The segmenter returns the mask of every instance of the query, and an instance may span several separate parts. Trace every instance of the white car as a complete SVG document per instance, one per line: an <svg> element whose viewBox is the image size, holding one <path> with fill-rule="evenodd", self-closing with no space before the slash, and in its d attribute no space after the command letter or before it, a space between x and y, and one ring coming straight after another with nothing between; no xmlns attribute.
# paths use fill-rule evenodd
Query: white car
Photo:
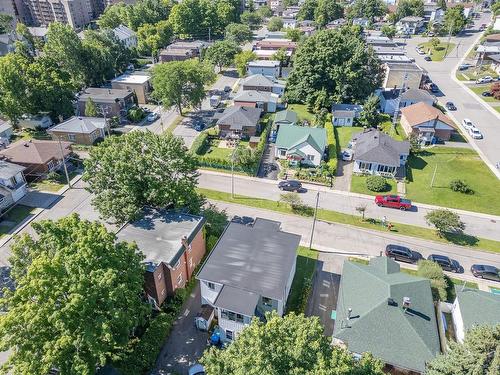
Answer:
<svg viewBox="0 0 500 375"><path fill-rule="evenodd" d="M342 154L342 160L345 161L351 161L353 158L353 151L349 149L342 151L341 156Z"/></svg>
<svg viewBox="0 0 500 375"><path fill-rule="evenodd" d="M482 139L483 137L483 136L479 129L472 127L473 128L469 128L468 131L470 135L473 139Z"/></svg>
<svg viewBox="0 0 500 375"><path fill-rule="evenodd" d="M158 113L154 112L150 113L147 117L147 121L149 122L153 122L159 118L159 117Z"/></svg>
<svg viewBox="0 0 500 375"><path fill-rule="evenodd" d="M480 78L477 80L476 81L477 84L488 83L492 82L493 80L494 79L490 76L487 76Z"/></svg>
<svg viewBox="0 0 500 375"><path fill-rule="evenodd" d="M462 124L467 131L472 128L476 128L475 127L471 120L467 118L465 118L464 120L463 118Z"/></svg>

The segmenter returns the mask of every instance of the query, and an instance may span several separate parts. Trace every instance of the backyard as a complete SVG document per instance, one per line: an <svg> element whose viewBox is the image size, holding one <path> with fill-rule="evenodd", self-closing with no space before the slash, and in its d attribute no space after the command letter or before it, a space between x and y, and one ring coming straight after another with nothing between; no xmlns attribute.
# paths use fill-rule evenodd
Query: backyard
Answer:
<svg viewBox="0 0 500 375"><path fill-rule="evenodd" d="M407 178L407 197L417 202L432 204L454 208L500 215L500 201L497 196L500 189L500 182L484 164L475 151L469 149L441 147L435 147L423 151L416 155L411 155L409 159ZM465 181L475 193L473 194L465 194L450 190L450 182L457 179ZM431 188L431 182L435 171L434 183Z"/></svg>
<svg viewBox="0 0 500 375"><path fill-rule="evenodd" d="M307 247L300 246L297 252L296 270L291 288L290 294L288 298L286 311L289 312L304 313L308 298L312 289L312 279L315 269L318 252L315 250L308 249Z"/></svg>
<svg viewBox="0 0 500 375"><path fill-rule="evenodd" d="M446 56L452 52L455 46L455 43L440 42L438 45L434 46L432 42L429 41L418 45L422 50L431 57L432 61L442 61Z"/></svg>
<svg viewBox="0 0 500 375"><path fill-rule="evenodd" d="M307 121L311 124L314 120L315 115L307 110L307 106L303 104L291 104L287 106L287 110L290 110L296 112L299 119L299 121Z"/></svg>
<svg viewBox="0 0 500 375"><path fill-rule="evenodd" d="M16 205L2 216L2 220L0 222L0 237L8 233L20 223L25 219L33 212L34 208L22 205Z"/></svg>
<svg viewBox="0 0 500 375"><path fill-rule="evenodd" d="M48 179L44 179L38 182L33 182L28 185L37 190L43 191L54 192L58 191L67 184L66 174L62 170L57 173L57 178L53 180ZM71 180L78 174L75 170L69 173L69 179Z"/></svg>
<svg viewBox="0 0 500 375"><path fill-rule="evenodd" d="M221 159L230 160L232 154L234 150L234 147L228 147L225 141L217 139L213 139L208 141L206 145L201 151L200 156L209 159ZM249 142L245 141L239 141L238 146L244 148L248 147Z"/></svg>

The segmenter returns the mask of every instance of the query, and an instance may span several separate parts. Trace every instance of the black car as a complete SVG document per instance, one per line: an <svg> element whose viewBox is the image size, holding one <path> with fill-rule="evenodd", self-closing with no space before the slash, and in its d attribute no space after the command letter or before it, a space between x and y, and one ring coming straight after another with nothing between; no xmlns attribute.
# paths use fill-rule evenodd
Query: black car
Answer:
<svg viewBox="0 0 500 375"><path fill-rule="evenodd" d="M460 270L460 266L458 262L449 258L449 257L441 255L434 254L430 254L427 259L431 261L436 262L444 271L459 272Z"/></svg>
<svg viewBox="0 0 500 375"><path fill-rule="evenodd" d="M485 97L492 97L493 95L492 93L488 91L483 91L481 95Z"/></svg>
<svg viewBox="0 0 500 375"><path fill-rule="evenodd" d="M437 93L439 90L438 86L436 84L432 83L428 86L430 87L430 91L434 93Z"/></svg>
<svg viewBox="0 0 500 375"><path fill-rule="evenodd" d="M299 181L293 180L285 180L287 181L283 181L279 182L278 186L280 190L289 191L293 191L298 192L302 189L302 185Z"/></svg>
<svg viewBox="0 0 500 375"><path fill-rule="evenodd" d="M432 58L430 56L426 55L424 58L425 61L432 61Z"/></svg>
<svg viewBox="0 0 500 375"><path fill-rule="evenodd" d="M386 256L395 260L400 261L411 263L416 263L423 258L421 254L415 251L413 251L406 247L398 245L390 244L386 246L385 254Z"/></svg>
<svg viewBox="0 0 500 375"><path fill-rule="evenodd" d="M471 270L472 274L476 277L500 282L500 271L497 267L488 265L483 265L475 264L471 266Z"/></svg>
<svg viewBox="0 0 500 375"><path fill-rule="evenodd" d="M447 109L451 111L455 111L457 109L453 102L447 102L445 105Z"/></svg>

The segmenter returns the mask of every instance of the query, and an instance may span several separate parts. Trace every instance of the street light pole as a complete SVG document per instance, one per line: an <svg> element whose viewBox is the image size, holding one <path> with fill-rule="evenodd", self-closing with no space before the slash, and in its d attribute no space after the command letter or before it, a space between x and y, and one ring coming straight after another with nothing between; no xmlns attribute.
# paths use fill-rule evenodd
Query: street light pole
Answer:
<svg viewBox="0 0 500 375"><path fill-rule="evenodd" d="M72 188L67 168L65 161L64 154L61 141L59 136L57 136L58 141L61 155L61 159L62 161L65 174L67 181L68 187L71 188Z"/></svg>
<svg viewBox="0 0 500 375"><path fill-rule="evenodd" d="M317 213L319 202L319 191L318 189L316 196L316 201L314 213L313 221L310 238L309 249L313 248L312 247L313 238L315 229L315 225L317 217Z"/></svg>

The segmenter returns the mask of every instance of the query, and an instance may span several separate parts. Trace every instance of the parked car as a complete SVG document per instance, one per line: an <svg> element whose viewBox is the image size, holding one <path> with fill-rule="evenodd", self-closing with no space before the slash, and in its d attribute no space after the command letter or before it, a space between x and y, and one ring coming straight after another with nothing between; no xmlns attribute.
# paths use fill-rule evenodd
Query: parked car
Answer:
<svg viewBox="0 0 500 375"><path fill-rule="evenodd" d="M494 95L489 91L483 91L481 95L485 97L491 97Z"/></svg>
<svg viewBox="0 0 500 375"><path fill-rule="evenodd" d="M375 198L375 204L380 207L397 208L404 211L410 209L412 205L411 201L407 199L402 198L397 195L377 195Z"/></svg>
<svg viewBox="0 0 500 375"><path fill-rule="evenodd" d="M476 80L477 85L478 84L491 83L493 80L494 79L490 76L484 76L486 77L482 77Z"/></svg>
<svg viewBox="0 0 500 375"><path fill-rule="evenodd" d="M445 105L448 110L453 111L457 110L457 109L453 102L446 102L446 104Z"/></svg>
<svg viewBox="0 0 500 375"><path fill-rule="evenodd" d="M429 55L425 55L427 56L424 56L424 60L427 61L432 61L432 59Z"/></svg>
<svg viewBox="0 0 500 375"><path fill-rule="evenodd" d="M353 158L353 154L352 150L348 150L350 149L342 151L342 160L345 161L351 161Z"/></svg>
<svg viewBox="0 0 500 375"><path fill-rule="evenodd" d="M420 55L424 55L425 53L420 47L416 47L416 52Z"/></svg>
<svg viewBox="0 0 500 375"><path fill-rule="evenodd" d="M390 244L386 246L385 253L386 256L395 260L400 261L411 263L413 264L418 262L418 260L423 259L422 255L415 251L413 251L406 247L398 245Z"/></svg>
<svg viewBox="0 0 500 375"><path fill-rule="evenodd" d="M472 65L467 63L463 63L465 64L461 64L458 69L461 71L469 69Z"/></svg>
<svg viewBox="0 0 500 375"><path fill-rule="evenodd" d="M286 180L284 181L279 182L278 187L280 190L287 191L292 191L299 192L302 188L302 183L296 180Z"/></svg>
<svg viewBox="0 0 500 375"><path fill-rule="evenodd" d="M458 262L449 258L449 257L441 255L435 254L430 254L427 259L431 261L436 262L444 271L459 272L460 270L460 266Z"/></svg>
<svg viewBox="0 0 500 375"><path fill-rule="evenodd" d="M474 139L482 139L483 137L483 136L480 130L475 127L473 127L468 129L469 135Z"/></svg>
<svg viewBox="0 0 500 375"><path fill-rule="evenodd" d="M471 128L475 127L471 120L467 118L466 118L464 119L463 119L462 123L463 127L467 130Z"/></svg>
<svg viewBox="0 0 500 375"><path fill-rule="evenodd" d="M191 366L188 371L188 375L205 375L205 371L203 366L200 364L196 364L192 366Z"/></svg>
<svg viewBox="0 0 500 375"><path fill-rule="evenodd" d="M436 93L440 91L439 90L438 86L434 83L430 83L429 88L432 93Z"/></svg>
<svg viewBox="0 0 500 375"><path fill-rule="evenodd" d="M212 95L209 100L211 108L217 108L221 102L221 96L219 95Z"/></svg>
<svg viewBox="0 0 500 375"><path fill-rule="evenodd" d="M225 93L228 93L232 91L232 88L229 86L225 86L224 89L223 89Z"/></svg>
<svg viewBox="0 0 500 375"><path fill-rule="evenodd" d="M205 123L203 121L199 120L194 123L194 129L197 131L201 132L205 127Z"/></svg>
<svg viewBox="0 0 500 375"><path fill-rule="evenodd" d="M159 117L158 113L154 112L150 113L147 117L147 121L149 122L153 122L156 121Z"/></svg>
<svg viewBox="0 0 500 375"><path fill-rule="evenodd" d="M471 270L472 274L476 277L500 282L500 271L497 267L488 265L483 265L475 264L471 266Z"/></svg>

